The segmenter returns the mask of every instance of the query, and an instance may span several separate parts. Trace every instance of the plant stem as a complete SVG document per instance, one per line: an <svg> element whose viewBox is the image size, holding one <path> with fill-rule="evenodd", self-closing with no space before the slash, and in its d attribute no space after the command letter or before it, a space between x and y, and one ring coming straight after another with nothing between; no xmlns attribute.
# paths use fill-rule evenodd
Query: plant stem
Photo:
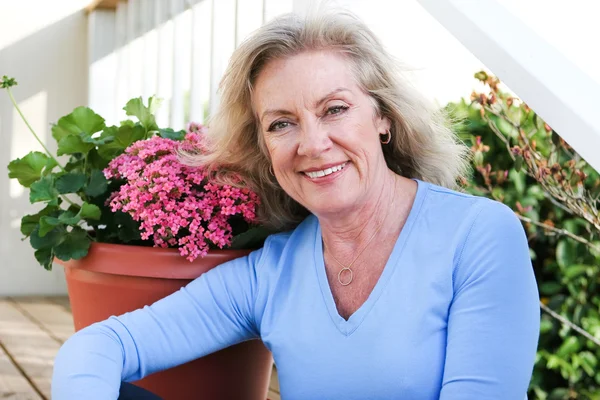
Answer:
<svg viewBox="0 0 600 400"><path fill-rule="evenodd" d="M574 234L565 229L556 228L556 227L535 221L527 217L521 216L523 215L516 214L519 219L527 223L531 223L532 224L554 232L560 235L567 236L593 249L598 252L600 252L600 247L580 236Z"/></svg>
<svg viewBox="0 0 600 400"><path fill-rule="evenodd" d="M65 200L68 203L74 206L77 205L71 201L66 195L61 195L61 199L62 197L64 201Z"/></svg>
<svg viewBox="0 0 600 400"><path fill-rule="evenodd" d="M44 144L40 139L31 126L21 111L18 105L11 92L10 88L6 88L7 91L13 105L30 131L38 142L49 156L54 160L59 168L64 172L64 168L47 148Z"/></svg>
<svg viewBox="0 0 600 400"><path fill-rule="evenodd" d="M540 307L554 318L558 320L562 323L568 326L588 339L600 347L600 341L593 336L582 328L581 328L560 315L552 310L548 307L542 302L540 302Z"/></svg>

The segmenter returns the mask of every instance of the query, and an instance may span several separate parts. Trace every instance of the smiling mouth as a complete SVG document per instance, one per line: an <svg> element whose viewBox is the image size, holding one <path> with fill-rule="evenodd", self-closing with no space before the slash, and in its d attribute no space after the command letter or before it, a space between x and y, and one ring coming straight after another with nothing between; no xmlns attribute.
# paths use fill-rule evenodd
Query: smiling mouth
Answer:
<svg viewBox="0 0 600 400"><path fill-rule="evenodd" d="M347 162L322 170L318 171L305 172L303 173L312 179L320 178L341 170L346 166Z"/></svg>

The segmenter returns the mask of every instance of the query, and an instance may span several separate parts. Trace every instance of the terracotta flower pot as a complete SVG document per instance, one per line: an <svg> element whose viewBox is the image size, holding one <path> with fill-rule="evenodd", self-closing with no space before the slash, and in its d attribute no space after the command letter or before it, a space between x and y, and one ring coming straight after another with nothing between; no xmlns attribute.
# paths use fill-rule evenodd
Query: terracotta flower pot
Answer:
<svg viewBox="0 0 600 400"><path fill-rule="evenodd" d="M226 261L245 255L249 252L228 250L211 252L206 256L191 263L180 256L176 250L100 243L93 243L87 256L80 260L72 260L68 262L56 261L64 266L75 328L79 330L95 322L148 305L176 291L201 274ZM207 399L235 399L262 400L266 399L272 368L272 356L260 340L252 340L231 347L183 365L151 375L134 383L155 393L166 400Z"/></svg>

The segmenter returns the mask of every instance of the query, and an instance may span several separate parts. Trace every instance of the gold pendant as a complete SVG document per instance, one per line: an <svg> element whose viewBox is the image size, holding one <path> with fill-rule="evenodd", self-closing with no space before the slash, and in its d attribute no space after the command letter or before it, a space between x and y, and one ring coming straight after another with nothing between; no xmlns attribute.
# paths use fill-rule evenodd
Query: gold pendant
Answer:
<svg viewBox="0 0 600 400"><path fill-rule="evenodd" d="M343 286L347 286L352 282L353 278L353 272L349 267L345 267L341 269L338 274L338 282ZM349 273L349 280L346 281L348 282L343 282L341 278L344 271L348 271Z"/></svg>

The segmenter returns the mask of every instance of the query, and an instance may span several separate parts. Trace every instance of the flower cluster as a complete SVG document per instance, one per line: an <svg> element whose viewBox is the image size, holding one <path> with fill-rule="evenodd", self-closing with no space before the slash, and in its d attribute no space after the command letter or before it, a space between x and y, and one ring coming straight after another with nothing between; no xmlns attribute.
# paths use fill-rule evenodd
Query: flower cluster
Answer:
<svg viewBox="0 0 600 400"><path fill-rule="evenodd" d="M203 169L182 164L178 159L177 149L195 152L206 151L203 142L205 126L193 124L188 127L186 135L182 142L157 136L150 139L134 142L123 154L112 160L104 172L107 179L120 179L125 181L120 190L113 193L107 201L113 212L120 211L129 213L135 221L140 221L141 238L146 240L151 238L157 247L177 247L181 255L190 261L206 255L211 244L221 248L231 244L232 237L231 216L241 216L248 223L256 222L256 209L260 201L256 194L245 188L240 189L225 185L218 185L211 181Z"/></svg>

